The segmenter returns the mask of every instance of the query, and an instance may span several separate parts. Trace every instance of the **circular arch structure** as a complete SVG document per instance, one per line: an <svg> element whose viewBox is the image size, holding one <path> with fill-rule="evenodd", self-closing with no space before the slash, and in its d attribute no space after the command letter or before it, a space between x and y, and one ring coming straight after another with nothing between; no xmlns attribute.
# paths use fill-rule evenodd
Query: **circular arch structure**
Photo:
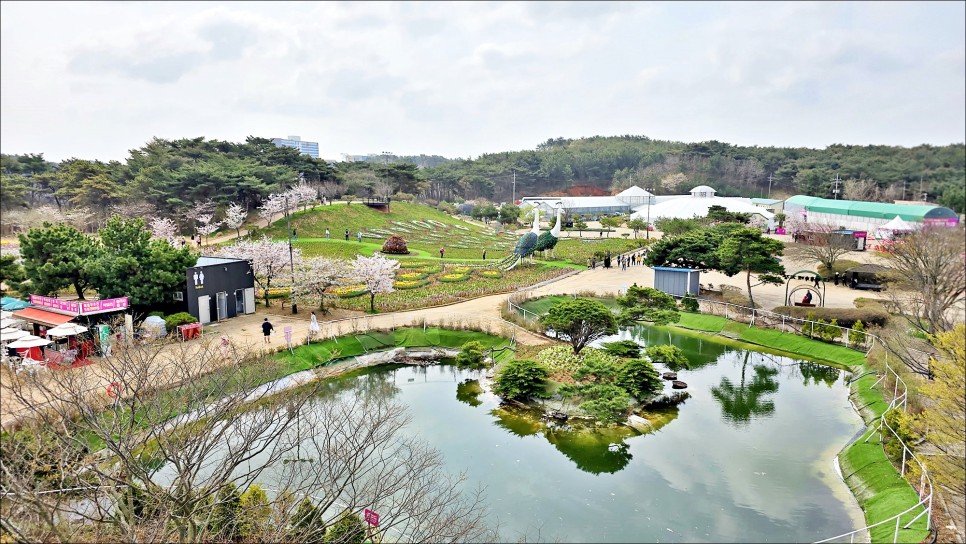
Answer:
<svg viewBox="0 0 966 544"><path fill-rule="evenodd" d="M815 306L824 307L825 293L825 287L826 283L823 277L815 271L807 270L800 270L786 276L786 286L785 305L790 306L795 305L790 296L798 291L805 289L815 292L818 296L819 303ZM796 279L803 275L809 278L801 281L814 282L816 277L821 283L821 288L814 287L811 285L804 285L798 286L789 291L791 281Z"/></svg>

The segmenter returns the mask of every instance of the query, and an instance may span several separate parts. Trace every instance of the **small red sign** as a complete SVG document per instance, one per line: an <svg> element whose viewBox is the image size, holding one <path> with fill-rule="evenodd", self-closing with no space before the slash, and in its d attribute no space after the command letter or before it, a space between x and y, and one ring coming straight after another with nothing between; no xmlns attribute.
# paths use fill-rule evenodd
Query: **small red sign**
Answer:
<svg viewBox="0 0 966 544"><path fill-rule="evenodd" d="M379 521L379 515L375 512L365 508L364 513L365 521L371 526L378 527Z"/></svg>

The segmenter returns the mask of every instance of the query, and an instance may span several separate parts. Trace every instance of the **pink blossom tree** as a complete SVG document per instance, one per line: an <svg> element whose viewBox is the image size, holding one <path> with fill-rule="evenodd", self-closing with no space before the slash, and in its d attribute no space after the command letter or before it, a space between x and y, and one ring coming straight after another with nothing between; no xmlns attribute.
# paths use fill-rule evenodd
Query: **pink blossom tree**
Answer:
<svg viewBox="0 0 966 544"><path fill-rule="evenodd" d="M315 257L304 260L296 270L294 290L296 302L312 304L318 303L318 307L323 313L327 311L324 304L326 292L329 288L346 284L350 275L349 262L342 260L319 257Z"/></svg>
<svg viewBox="0 0 966 544"><path fill-rule="evenodd" d="M213 217L212 215L203 215L198 218L199 225L197 228L198 233L206 237L206 238L218 230L219 226L221 225L221 221L212 221Z"/></svg>
<svg viewBox="0 0 966 544"><path fill-rule="evenodd" d="M236 230L236 237L240 238L240 227L244 222L247 217L247 210L238 203L232 203L225 209L225 218L223 221L224 227Z"/></svg>
<svg viewBox="0 0 966 544"><path fill-rule="evenodd" d="M353 264L350 277L355 281L365 285L370 294L370 312L375 312L374 299L377 294L390 293L394 291L393 284L396 270L401 266L398 261L386 258L380 254L372 257L365 257L357 254L356 260Z"/></svg>
<svg viewBox="0 0 966 544"><path fill-rule="evenodd" d="M262 218L266 220L266 227L271 225L273 220L276 215L285 211L286 205L285 198L286 196L283 192L278 194L272 194L262 202L262 206L259 207L259 213ZM290 201L288 205L292 205Z"/></svg>
<svg viewBox="0 0 966 544"><path fill-rule="evenodd" d="M248 260L251 261L256 283L264 292L266 306L270 306L269 291L273 281L278 280L284 283L286 278L290 278L289 273L290 259L288 242L282 241L274 241L265 236L257 240L239 240L235 243L222 249L218 253L222 256ZM297 248L292 248L292 260L297 267L301 261L301 250Z"/></svg>
<svg viewBox="0 0 966 544"><path fill-rule="evenodd" d="M171 246L176 246L177 225L172 219L166 218L155 218L150 222L149 227L153 238L167 241Z"/></svg>

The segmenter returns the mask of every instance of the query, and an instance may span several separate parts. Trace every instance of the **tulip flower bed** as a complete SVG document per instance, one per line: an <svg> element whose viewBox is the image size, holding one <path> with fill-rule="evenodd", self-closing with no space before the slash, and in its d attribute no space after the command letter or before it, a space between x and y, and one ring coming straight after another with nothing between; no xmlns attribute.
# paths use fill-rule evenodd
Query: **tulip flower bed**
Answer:
<svg viewBox="0 0 966 544"><path fill-rule="evenodd" d="M410 289L397 289L395 292L376 296L376 307L381 312L400 311L455 302L468 298L508 292L557 277L568 272L566 268L537 265L533 266L519 266L513 270L503 273L502 278L490 278L482 276L485 270L476 275L468 275L461 281L444 281L438 276L452 274L450 266L445 273L438 273L421 281L425 282L423 286ZM367 311L369 302L366 296L358 298L341 298L335 302L339 308L363 311Z"/></svg>
<svg viewBox="0 0 966 544"><path fill-rule="evenodd" d="M397 289L406 290L412 289L416 289L426 285L430 282L426 280L403 280L399 281L395 281L393 286Z"/></svg>
<svg viewBox="0 0 966 544"><path fill-rule="evenodd" d="M451 273L450 274L440 275L437 279L442 282L452 283L465 281L469 279L471 275L467 274Z"/></svg>
<svg viewBox="0 0 966 544"><path fill-rule="evenodd" d="M353 286L346 286L333 289L333 293L337 295L341 299L347 299L359 297L367 292L366 286L360 285L355 285Z"/></svg>
<svg viewBox="0 0 966 544"><path fill-rule="evenodd" d="M483 270L480 274L483 278L498 279L503 277L503 275L500 271L496 270Z"/></svg>
<svg viewBox="0 0 966 544"><path fill-rule="evenodd" d="M429 276L429 272L425 271L415 271L413 272L408 272L400 274L397 274L396 279L402 281L411 281L422 280Z"/></svg>

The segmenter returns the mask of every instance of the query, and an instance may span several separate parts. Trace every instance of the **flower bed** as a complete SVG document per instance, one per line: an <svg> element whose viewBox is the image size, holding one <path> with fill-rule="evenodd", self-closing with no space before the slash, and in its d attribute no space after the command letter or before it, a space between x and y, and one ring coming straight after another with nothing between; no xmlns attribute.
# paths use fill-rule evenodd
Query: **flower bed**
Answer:
<svg viewBox="0 0 966 544"><path fill-rule="evenodd" d="M452 283L466 281L471 276L468 274L451 273L438 277L438 280L442 282Z"/></svg>
<svg viewBox="0 0 966 544"><path fill-rule="evenodd" d="M427 280L403 280L394 282L394 287L397 289L407 290L412 289L416 289L425 286L430 282Z"/></svg>
<svg viewBox="0 0 966 544"><path fill-rule="evenodd" d="M354 285L352 286L346 286L333 289L333 293L337 295L338 297L343 299L359 297L367 292L367 288L363 285Z"/></svg>
<svg viewBox="0 0 966 544"><path fill-rule="evenodd" d="M428 272L422 271L418 271L414 272L409 272L397 275L395 279L402 281L415 281L425 279L429 275Z"/></svg>
<svg viewBox="0 0 966 544"><path fill-rule="evenodd" d="M481 277L493 279L498 279L503 277L503 275L500 271L496 270L485 270L480 273Z"/></svg>
<svg viewBox="0 0 966 544"><path fill-rule="evenodd" d="M449 269L451 274L456 274L471 275L474 269L464 266L459 267L455 267Z"/></svg>

